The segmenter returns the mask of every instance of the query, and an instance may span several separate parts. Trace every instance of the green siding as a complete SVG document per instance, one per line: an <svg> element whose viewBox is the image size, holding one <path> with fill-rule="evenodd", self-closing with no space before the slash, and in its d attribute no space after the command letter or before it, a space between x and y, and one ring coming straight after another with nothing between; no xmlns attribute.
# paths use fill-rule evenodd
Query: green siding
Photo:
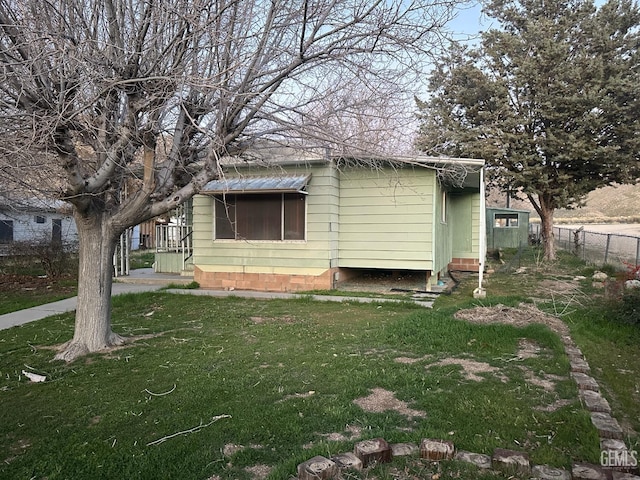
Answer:
<svg viewBox="0 0 640 480"><path fill-rule="evenodd" d="M437 182L434 170L426 168L383 169L377 170L346 168L339 170L332 165L301 166L267 171L263 169L242 169L243 174L250 175L312 173L307 189L306 240L286 242L213 240L213 198L205 195L196 196L193 203L194 221L194 265L201 267L238 269L245 268L288 270L312 269L317 272L334 267L426 270L437 272L445 271L452 257L475 257L479 248L480 197L477 191L458 191L447 194L447 217L445 223L441 221L442 186Z"/></svg>
<svg viewBox="0 0 640 480"><path fill-rule="evenodd" d="M183 271L183 257L182 253L166 252L156 252L154 258L155 264L154 268L156 272L167 273L177 273Z"/></svg>
<svg viewBox="0 0 640 480"><path fill-rule="evenodd" d="M452 207L451 211L454 219L452 238L452 256L456 258L477 258L479 253L480 219L480 197L478 192L463 192L453 194L451 203Z"/></svg>
<svg viewBox="0 0 640 480"><path fill-rule="evenodd" d="M444 191L441 185L437 185L435 190L433 215L434 221L434 259L432 271L435 273L442 272L446 272L449 263L452 257L451 249L452 239L452 230L451 225L454 220L451 203L451 195L446 192L445 209L445 222L442 218L443 198Z"/></svg>
<svg viewBox="0 0 640 480"><path fill-rule="evenodd" d="M487 247L492 249L495 248L518 248L519 246L528 244L529 216L529 211L504 208L487 208L486 223L487 221ZM496 214L504 214L517 215L518 219L518 227L499 227L494 224L494 218Z"/></svg>
<svg viewBox="0 0 640 480"><path fill-rule="evenodd" d="M340 209L339 266L354 268L384 268L430 270L432 265L432 227L433 191L436 177L431 169L394 169L373 170L349 170L342 173L340 185Z"/></svg>
<svg viewBox="0 0 640 480"><path fill-rule="evenodd" d="M312 176L307 188L307 233L305 241L285 241L281 242L261 241L234 241L213 239L213 200L211 196L199 195L194 198L194 264L198 266L210 265L236 267L266 267L324 269L330 269L332 243L336 235L327 228L328 223L337 223L336 217L338 198L335 169L328 167L290 168L286 173L291 174L302 172L311 172ZM246 174L265 174L265 170L242 170ZM279 170L277 173L285 173Z"/></svg>

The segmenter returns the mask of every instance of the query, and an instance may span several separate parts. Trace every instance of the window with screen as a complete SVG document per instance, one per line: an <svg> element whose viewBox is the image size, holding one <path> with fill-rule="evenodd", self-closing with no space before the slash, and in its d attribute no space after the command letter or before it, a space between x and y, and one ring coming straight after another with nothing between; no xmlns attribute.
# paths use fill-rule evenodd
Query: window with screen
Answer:
<svg viewBox="0 0 640 480"><path fill-rule="evenodd" d="M270 240L274 241L291 240L305 240L305 199L306 195L298 193L261 193L256 194L240 194L220 195L214 197L215 220L214 239L245 240Z"/></svg>

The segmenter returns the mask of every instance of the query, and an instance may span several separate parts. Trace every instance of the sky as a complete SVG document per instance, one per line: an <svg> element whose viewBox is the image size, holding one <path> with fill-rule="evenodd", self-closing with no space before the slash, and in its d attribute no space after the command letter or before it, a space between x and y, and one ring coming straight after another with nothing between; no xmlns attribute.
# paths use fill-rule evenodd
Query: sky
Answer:
<svg viewBox="0 0 640 480"><path fill-rule="evenodd" d="M476 35L480 32L490 29L496 21L482 14L482 5L481 1L469 1L466 6L460 7L459 11L455 19L448 24L448 27L454 32L459 34L455 37L460 40L464 40L470 36ZM604 4L606 0L595 0L594 3L598 7Z"/></svg>
<svg viewBox="0 0 640 480"><path fill-rule="evenodd" d="M455 19L448 24L448 27L454 32L458 33L456 38L460 39L464 39L469 36L477 35L478 32L488 29L493 21L481 13L482 5L478 2L472 2L466 6L460 8Z"/></svg>

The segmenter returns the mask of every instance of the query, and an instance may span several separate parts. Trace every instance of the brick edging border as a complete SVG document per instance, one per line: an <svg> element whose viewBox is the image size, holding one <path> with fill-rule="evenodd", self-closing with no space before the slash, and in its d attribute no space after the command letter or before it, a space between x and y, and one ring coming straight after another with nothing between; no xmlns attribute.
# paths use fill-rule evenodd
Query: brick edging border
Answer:
<svg viewBox="0 0 640 480"><path fill-rule="evenodd" d="M302 480L323 480L340 479L342 470L352 469L361 470L377 463L389 463L396 457L418 456L429 461L456 460L470 463L481 469L499 471L510 475L527 474L530 479L591 480L640 480L637 466L626 466L604 467L597 465L581 463L573 463L571 472L544 465L531 465L528 453L497 448L492 456L464 451L456 451L453 441L437 439L422 439L420 445L409 443L390 444L382 438L359 441L354 446L353 451L335 455L330 458L316 456L297 466L297 479ZM580 401L590 413L592 422L599 434L601 451L612 457L626 460L632 458L623 440L624 434L617 420L611 416L611 409L605 398L601 395L598 383L590 374L590 368L583 354L568 334L561 337L570 365L570 373L577 385Z"/></svg>

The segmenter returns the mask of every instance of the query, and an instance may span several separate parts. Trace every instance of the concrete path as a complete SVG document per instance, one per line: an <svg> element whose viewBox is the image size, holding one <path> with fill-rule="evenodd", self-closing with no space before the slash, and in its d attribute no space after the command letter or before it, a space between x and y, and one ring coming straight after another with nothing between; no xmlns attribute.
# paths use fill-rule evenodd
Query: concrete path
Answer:
<svg viewBox="0 0 640 480"><path fill-rule="evenodd" d="M316 301L321 301L373 303L395 303L410 301L418 305L428 308L432 308L433 300L428 299L420 300L403 300L361 297L334 296L252 291L244 291L234 290L230 291L197 289L170 289L166 292L178 294L201 295L217 297L235 296L244 298L261 299L283 299L310 298ZM167 274L155 274L152 269L139 269L131 271L130 275L114 279L112 290L113 296L125 293L136 293L154 291L171 284L187 284L193 281L192 277ZM0 316L0 330L42 319L46 317L75 310L77 305L77 296L66 299L6 314Z"/></svg>
<svg viewBox="0 0 640 480"><path fill-rule="evenodd" d="M0 315L0 330L38 320L50 316L75 310L77 303L77 296L66 299L10 313L2 315ZM137 293L156 290L163 286L156 284L132 284L118 283L114 282L112 289L112 295L116 295L126 293Z"/></svg>

